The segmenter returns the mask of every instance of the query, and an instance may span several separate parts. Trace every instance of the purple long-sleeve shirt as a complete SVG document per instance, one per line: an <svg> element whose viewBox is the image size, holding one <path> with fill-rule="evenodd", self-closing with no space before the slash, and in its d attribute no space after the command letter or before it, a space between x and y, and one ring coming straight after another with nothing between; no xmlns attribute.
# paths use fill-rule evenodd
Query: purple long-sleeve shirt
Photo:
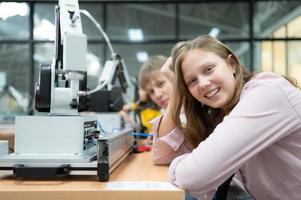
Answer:
<svg viewBox="0 0 301 200"><path fill-rule="evenodd" d="M193 195L199 198L203 198L209 194L231 175L235 172L241 180L245 187L254 198L258 200L282 200L286 199L293 200L301 199L301 92L282 77L272 73L265 72L258 74L247 83L244 86L239 103L235 107L214 130L213 133L194 150L184 138L183 134L177 129L172 131L162 138L154 138L153 159L156 164L166 164L172 161L169 170L170 180L176 185L186 190ZM155 122L157 128L160 119Z"/></svg>

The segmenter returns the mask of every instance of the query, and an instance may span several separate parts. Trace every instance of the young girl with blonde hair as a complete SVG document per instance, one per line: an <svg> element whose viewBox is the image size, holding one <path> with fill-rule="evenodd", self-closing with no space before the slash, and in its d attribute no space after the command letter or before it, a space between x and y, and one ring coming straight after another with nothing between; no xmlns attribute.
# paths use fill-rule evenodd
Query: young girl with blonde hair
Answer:
<svg viewBox="0 0 301 200"><path fill-rule="evenodd" d="M155 140L156 146L154 160L159 164L173 159L169 169L170 180L176 185L186 190L194 196L200 199L211 199L214 190L234 173L238 176L253 198L258 200L277 199L299 199L301 194L301 93L294 83L272 72L250 73L241 65L237 57L228 47L216 39L209 36L203 36L192 40L178 43L172 50L172 69L174 73L174 85L173 96L162 118L157 120L156 127L158 134ZM183 127L180 120L180 114L183 107L188 121ZM191 147L195 149L191 152Z"/></svg>

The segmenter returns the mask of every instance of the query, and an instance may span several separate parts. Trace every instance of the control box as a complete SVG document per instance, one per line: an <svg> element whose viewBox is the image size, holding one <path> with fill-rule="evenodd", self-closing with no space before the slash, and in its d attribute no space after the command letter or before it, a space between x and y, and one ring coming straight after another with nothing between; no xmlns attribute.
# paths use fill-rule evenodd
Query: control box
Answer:
<svg viewBox="0 0 301 200"><path fill-rule="evenodd" d="M96 117L94 116L79 116L16 116L15 155L22 155L29 156L33 155L38 156L65 156L88 156L96 153L97 140L99 136L99 132Z"/></svg>

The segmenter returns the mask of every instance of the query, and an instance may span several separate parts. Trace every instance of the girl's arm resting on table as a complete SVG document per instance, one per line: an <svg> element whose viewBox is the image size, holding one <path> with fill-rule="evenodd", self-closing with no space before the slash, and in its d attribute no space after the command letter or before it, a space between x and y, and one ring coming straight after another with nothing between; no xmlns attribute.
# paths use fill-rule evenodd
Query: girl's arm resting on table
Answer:
<svg viewBox="0 0 301 200"><path fill-rule="evenodd" d="M188 152L191 152L192 148L185 140L184 136L180 130L176 128L172 130L167 133L162 137L158 138L157 133L158 127L163 116L157 118L153 121L154 127L153 125L154 130L153 149L152 147L153 160L154 164L159 165L165 165L170 164L173 159L178 156Z"/></svg>
<svg viewBox="0 0 301 200"><path fill-rule="evenodd" d="M255 83L249 87L233 110L216 128L211 135L196 148L192 153L186 154L176 158L171 164L169 170L170 179L173 183L181 188L188 190L191 194L199 196L208 192L219 186L225 180L229 177L245 162L250 158L299 128L301 125L299 117L281 89L277 85L264 82L259 84Z"/></svg>

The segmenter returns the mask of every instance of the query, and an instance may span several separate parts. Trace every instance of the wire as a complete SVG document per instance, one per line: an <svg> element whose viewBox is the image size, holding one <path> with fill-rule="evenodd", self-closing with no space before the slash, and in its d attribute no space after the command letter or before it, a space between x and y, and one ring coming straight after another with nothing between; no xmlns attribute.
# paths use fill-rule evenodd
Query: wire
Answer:
<svg viewBox="0 0 301 200"><path fill-rule="evenodd" d="M101 90L102 88L106 86L107 82L103 82L102 84L97 86L95 89L85 92L84 96L85 95L91 95L91 94Z"/></svg>
<svg viewBox="0 0 301 200"><path fill-rule="evenodd" d="M138 136L146 137L150 137L154 136L154 134L144 133L140 133L136 132L134 133L130 133L131 135Z"/></svg>
<svg viewBox="0 0 301 200"><path fill-rule="evenodd" d="M116 55L115 57L116 54L107 35L104 31L100 24L96 21L96 20L87 10L81 9L80 8L80 13L81 13L88 17L95 25L101 33L107 44L111 52L113 60L114 58L115 60Z"/></svg>
<svg viewBox="0 0 301 200"><path fill-rule="evenodd" d="M112 59L114 60L118 59L116 54L108 37L101 26L96 20L87 10L81 9L80 8L80 13L84 14L87 17L92 21L100 32L101 34L105 40L111 52ZM102 82L104 83L100 84L94 89L87 92L79 92L80 97L81 96L85 96L90 95L101 90L103 88L109 83L105 82Z"/></svg>
<svg viewBox="0 0 301 200"><path fill-rule="evenodd" d="M132 132L128 134L135 136L150 137L154 136L154 134L145 133L137 132ZM115 131L121 131L122 129L117 128L113 128L112 131L113 134Z"/></svg>
<svg viewBox="0 0 301 200"><path fill-rule="evenodd" d="M111 43L109 38L101 26L97 21L87 10L81 9L79 11L91 20L95 25L105 40L111 52L111 56L114 61L118 60L122 64L125 75L126 83L128 84L128 88L131 84L132 86L128 73L127 68L122 58L121 60L114 50ZM89 95L96 92L101 90L106 84L110 84L108 83L104 83L100 85L99 85L94 89L90 91L86 92L79 92L79 95L83 95L84 96ZM126 101L130 102L129 98L126 93L124 96L124 97Z"/></svg>

